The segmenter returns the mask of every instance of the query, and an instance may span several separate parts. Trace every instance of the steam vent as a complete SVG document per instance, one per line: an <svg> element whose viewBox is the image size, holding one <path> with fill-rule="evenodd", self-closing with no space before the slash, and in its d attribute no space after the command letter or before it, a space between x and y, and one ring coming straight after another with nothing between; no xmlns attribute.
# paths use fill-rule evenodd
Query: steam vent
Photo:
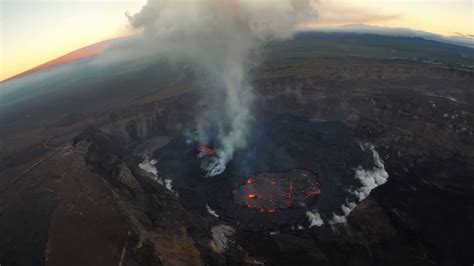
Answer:
<svg viewBox="0 0 474 266"><path fill-rule="evenodd" d="M353 141L350 128L339 122L306 123L300 122L264 122L255 131L246 149L237 151L232 160L222 174L206 178L204 169L217 158L215 147L201 145L195 142L189 143L185 136L177 137L165 146L155 151L153 157L157 162L156 167L162 179L172 180L173 187L177 192L185 208L205 211L207 206L214 211L221 219L251 228L259 228L276 229L281 227L298 225L309 226L311 222L308 218L308 212L318 213L323 221L330 222L336 217L342 217L347 214L347 209L358 203L368 189L362 180L358 178L358 171L369 171L378 167L372 151L357 144Z"/></svg>

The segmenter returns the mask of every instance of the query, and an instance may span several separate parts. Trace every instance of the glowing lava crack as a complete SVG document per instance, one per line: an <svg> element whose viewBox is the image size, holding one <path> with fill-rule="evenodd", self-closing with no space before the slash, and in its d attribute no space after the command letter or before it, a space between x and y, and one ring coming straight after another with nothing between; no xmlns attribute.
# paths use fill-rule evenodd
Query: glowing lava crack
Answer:
<svg viewBox="0 0 474 266"><path fill-rule="evenodd" d="M245 184L239 187L233 191L234 200L237 204L251 208L257 208L261 212L267 212L272 213L292 206L299 207L306 205L308 201L312 200L321 193L320 184L317 180L315 175L309 171L303 170L294 170L284 173L261 173L247 180Z"/></svg>

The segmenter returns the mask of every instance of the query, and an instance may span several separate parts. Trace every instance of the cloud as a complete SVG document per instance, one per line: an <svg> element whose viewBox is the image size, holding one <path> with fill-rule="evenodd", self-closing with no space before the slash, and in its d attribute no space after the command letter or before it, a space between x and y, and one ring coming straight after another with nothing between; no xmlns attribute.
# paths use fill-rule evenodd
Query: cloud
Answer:
<svg viewBox="0 0 474 266"><path fill-rule="evenodd" d="M128 17L133 27L143 29L145 46L143 50L176 63L181 63L191 66L199 78L200 86L208 90L208 97L202 100L212 108L200 114L197 120L197 141L202 144L215 146L217 156L205 168L207 177L217 175L226 170L226 165L233 157L234 152L246 146L253 118L251 110L254 97L249 75L251 70L258 62L258 51L262 44L272 40L290 38L295 32L298 25L308 22L316 18L315 1L309 0L283 0L277 1L255 0L209 0L193 1L149 0L139 13Z"/></svg>
<svg viewBox="0 0 474 266"><path fill-rule="evenodd" d="M322 0L317 3L317 8L319 15L319 19L316 24L311 24L311 26L332 26L349 24L375 23L379 22L393 20L400 18L400 14L386 14L366 8L352 6L346 2L343 2L342 4L335 1L327 0Z"/></svg>

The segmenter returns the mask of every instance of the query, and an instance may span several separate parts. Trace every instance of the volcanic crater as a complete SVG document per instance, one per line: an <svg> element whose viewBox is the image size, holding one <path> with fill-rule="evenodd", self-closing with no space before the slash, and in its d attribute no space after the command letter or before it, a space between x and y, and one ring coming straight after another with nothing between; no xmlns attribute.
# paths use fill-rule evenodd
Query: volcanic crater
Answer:
<svg viewBox="0 0 474 266"><path fill-rule="evenodd" d="M331 221L334 216L344 216L341 206L354 204L358 200L355 192L364 186L356 177L357 168L370 169L376 167L372 152L353 142L351 130L341 122L319 122L315 123L297 122L274 122L266 121L254 130L254 134L246 148L236 152L233 159L222 174L207 178L201 165L216 155L210 147L205 148L183 136L175 138L162 148L156 150L152 156L156 163L156 168L161 179L171 180L173 187L178 193L185 208L205 210L207 205L218 214L221 219L248 227L262 227L268 229L276 229L282 226L309 225L307 211L316 211L321 215L323 220Z"/></svg>
<svg viewBox="0 0 474 266"><path fill-rule="evenodd" d="M186 72L165 72L160 68L136 77L121 74L111 82L99 86L92 82L82 90L70 90L70 94L52 93L23 104L2 117L2 199L0 204L1 220L16 230L6 230L1 244L15 250L30 249L29 245L12 246L9 240L25 232L19 219L10 209L24 210L17 204L19 197L47 190L57 195L57 206L51 217L43 217L42 221L51 220L47 238L42 230L41 243L22 254L41 259L47 246L47 265L100 265L118 257L129 234L128 247L125 257L125 265L157 265L169 263L178 265L239 265L245 264L294 265L463 265L472 262L473 217L473 200L474 117L472 85L474 76L472 72L449 66L442 66L410 60L357 57L342 55L315 59L298 56L302 44L311 52L317 43L308 38L299 38L283 47L293 53L275 52L255 80L256 102L262 116L246 148L238 152L220 176L205 178L198 142L187 143L182 131L194 128L193 121L202 110L197 101L203 93L191 86ZM390 175L387 183L377 188L347 216L347 223L332 225L378 183L363 178L385 174L381 159ZM308 197L289 189L288 179L307 185L316 179L321 193ZM214 235L229 235L226 248L215 249ZM139 168L146 159L155 163L157 177ZM317 213L326 224L309 228L308 212L315 217ZM253 180L257 193L243 193L248 181ZM63 124L66 113L86 114ZM283 180L274 189L268 186L274 179ZM130 84L152 84L131 90ZM49 202L55 198L46 194L38 194ZM291 205L284 196L293 191ZM366 142L374 144L381 158L372 149ZM279 197L276 206L268 203L275 197ZM68 141L79 134L72 146ZM308 178L302 176L300 171L308 171ZM66 83L60 82L56 89L63 88ZM71 257L82 258L71 262Z"/></svg>

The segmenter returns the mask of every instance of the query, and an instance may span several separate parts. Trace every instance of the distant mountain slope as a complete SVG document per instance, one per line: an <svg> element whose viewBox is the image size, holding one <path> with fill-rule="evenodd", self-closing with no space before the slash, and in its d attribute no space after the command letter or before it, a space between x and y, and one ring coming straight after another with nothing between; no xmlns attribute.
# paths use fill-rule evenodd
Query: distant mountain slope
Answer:
<svg viewBox="0 0 474 266"><path fill-rule="evenodd" d="M112 39L93 44L79 49L71 52L55 59L23 72L6 79L1 82L4 82L10 80L29 74L64 64L96 56L102 52L111 42L118 39Z"/></svg>
<svg viewBox="0 0 474 266"><path fill-rule="evenodd" d="M286 41L279 41L268 44L265 49L266 57L270 60L284 59L288 60L299 59L306 59L308 60L316 58L357 57L412 61L413 62L421 62L440 66L438 67L453 68L474 71L474 49L444 42L429 40L419 37L408 37L361 33L332 32L310 31L304 31L297 34L292 40Z"/></svg>
<svg viewBox="0 0 474 266"><path fill-rule="evenodd" d="M360 24L356 24L352 25L348 25L336 27L324 27L308 29L317 32L340 33L348 33L371 34L390 36L401 37L415 37L446 43L458 45L467 47L474 48L474 35L467 35L459 33L453 33L454 35L449 36L445 36L429 32L407 28L393 27L387 27L375 26Z"/></svg>
<svg viewBox="0 0 474 266"><path fill-rule="evenodd" d="M339 27L302 29L293 40L284 42L276 45L278 51L276 56L281 57L343 56L361 56L383 58L400 58L428 62L437 64L441 63L446 66L474 70L474 45L472 36L453 36L447 37L431 33L401 28L393 28L362 25L348 25ZM130 48L136 41L129 37L121 37L100 42L77 50L4 80L0 82L4 82L33 73L87 58L92 58L98 55L114 41L129 39L129 43L124 43L121 48ZM267 45L270 54L275 42ZM138 48L132 47L132 50Z"/></svg>

